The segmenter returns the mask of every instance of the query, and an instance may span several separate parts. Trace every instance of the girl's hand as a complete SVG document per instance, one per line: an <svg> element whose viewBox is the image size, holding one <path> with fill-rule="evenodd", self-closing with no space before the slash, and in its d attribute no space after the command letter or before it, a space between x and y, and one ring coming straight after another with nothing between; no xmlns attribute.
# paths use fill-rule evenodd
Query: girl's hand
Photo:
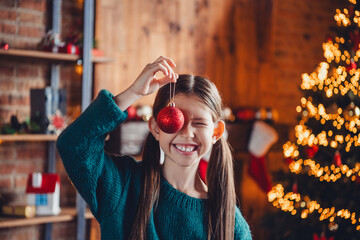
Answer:
<svg viewBox="0 0 360 240"><path fill-rule="evenodd" d="M128 90L139 96L143 96L151 94L158 90L162 86L170 82L174 82L175 84L177 77L178 79L178 74L175 73L172 68L176 66L175 62L171 59L166 57L161 56L152 63L146 65L146 66ZM166 76L158 80L156 77L156 72L161 72Z"/></svg>
<svg viewBox="0 0 360 240"><path fill-rule="evenodd" d="M173 60L169 58L161 56L156 60L152 63L146 65L146 66L131 86L123 92L119 94L113 98L114 100L121 110L125 110L134 102L143 96L151 94L158 90L161 87L170 82L176 82L176 80L179 76L174 72L172 68L176 66ZM156 77L156 72L161 72L166 76L158 80Z"/></svg>

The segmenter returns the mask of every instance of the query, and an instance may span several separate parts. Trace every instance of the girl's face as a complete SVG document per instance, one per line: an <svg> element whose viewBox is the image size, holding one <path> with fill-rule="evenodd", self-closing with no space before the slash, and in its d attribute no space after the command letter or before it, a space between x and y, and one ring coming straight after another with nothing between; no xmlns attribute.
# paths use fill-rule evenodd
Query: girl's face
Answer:
<svg viewBox="0 0 360 240"><path fill-rule="evenodd" d="M170 161L174 164L184 167L191 166L195 164L197 165L200 160L210 149L214 142L213 137L215 125L213 121L210 108L201 101L198 97L190 95L179 94L175 96L175 106L183 112L185 121L182 129L176 133L170 134L163 132L158 128L158 136L156 137L165 154L165 162Z"/></svg>

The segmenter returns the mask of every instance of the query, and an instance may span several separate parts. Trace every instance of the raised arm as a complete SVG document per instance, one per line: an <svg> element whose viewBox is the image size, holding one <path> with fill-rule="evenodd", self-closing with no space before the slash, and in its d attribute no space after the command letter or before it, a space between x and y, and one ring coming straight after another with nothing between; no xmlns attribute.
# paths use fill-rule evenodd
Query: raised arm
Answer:
<svg viewBox="0 0 360 240"><path fill-rule="evenodd" d="M130 175L135 163L130 158L124 158L120 161L115 163L104 151L104 142L108 133L114 129L127 118L127 114L124 110L135 101L145 95L153 93L160 87L170 81L176 81L177 76L171 68L176 65L168 58L161 57L153 63L148 64L133 84L126 90L114 97L109 91L102 90L97 97L83 113L70 125L62 132L57 141L57 149L63 161L66 170L70 178L81 195L89 205L95 217L100 221L102 217L111 214L122 195L124 187ZM163 79L156 79L155 75L158 71L162 71L165 76Z"/></svg>

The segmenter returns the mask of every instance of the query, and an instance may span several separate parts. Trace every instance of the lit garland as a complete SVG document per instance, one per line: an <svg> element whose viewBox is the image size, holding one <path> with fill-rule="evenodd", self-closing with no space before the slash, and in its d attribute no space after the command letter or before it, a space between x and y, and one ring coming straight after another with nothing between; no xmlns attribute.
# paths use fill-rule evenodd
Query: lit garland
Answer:
<svg viewBox="0 0 360 240"><path fill-rule="evenodd" d="M320 214L319 220L321 221L329 219L329 222L334 222L336 218L340 218L349 219L353 225L357 224L356 230L360 231L360 218L357 219L356 214L357 213L351 212L347 209L336 210L334 207L330 208L322 208L317 201L311 201L308 196L303 197L303 199L299 193L288 192L287 194L284 194L284 187L280 184L276 184L268 194L268 201L273 203L273 206L279 208L285 212L289 212L293 215L297 214L298 211L301 212L301 218L303 219L307 218L311 214L317 212Z"/></svg>
<svg viewBox="0 0 360 240"><path fill-rule="evenodd" d="M360 163L357 163L354 168L350 169L347 165L343 165L336 167L333 163L332 165L323 167L321 166L313 160L309 159L304 160L300 159L293 162L288 166L292 173L299 174L305 167L309 167L309 169L306 169L308 175L316 177L322 182L323 181L331 182L329 181L335 182L344 176L345 177L350 178L353 182L357 180L360 176Z"/></svg>
<svg viewBox="0 0 360 240"><path fill-rule="evenodd" d="M352 76L349 82L345 79L348 75L344 66L339 66L334 72L332 77L328 78L328 72L329 64L325 62L322 62L316 72L311 73L310 75L306 73L302 74L302 78L301 89L306 90L311 90L316 91L317 89L325 91L327 97L330 98L334 95L340 94L344 96L346 94L350 91L352 91L354 95L360 96L359 85L360 73L360 69L353 69L348 73Z"/></svg>
<svg viewBox="0 0 360 240"><path fill-rule="evenodd" d="M352 181L356 181L360 176L360 163L356 163L354 168L350 169L347 165L342 164L341 166L336 166L333 164L329 166L322 167L320 164L315 162L314 160L310 159L302 160L304 159L299 159L289 164L290 171L296 174L300 174L305 167L310 167L305 169L308 175L317 177L321 181L325 181L329 182L332 181L334 182L344 176L349 177ZM285 157L295 159L299 156L299 152L296 145L288 141L283 147Z"/></svg>
<svg viewBox="0 0 360 240"><path fill-rule="evenodd" d="M350 108L346 109L346 113L342 117L343 110L340 108L337 109L337 113L330 114L326 113L325 107L321 103L317 107L313 105L311 101L312 99L310 96L308 99L302 98L301 100L302 108L300 105L296 109L298 113L303 112L303 120L304 124L309 118L315 118L316 120L320 120L320 124L324 124L329 121L332 121L334 127L335 127L339 130L344 126L349 131L355 134L360 127L360 108L353 105L355 104L350 104ZM332 134L329 130L330 137Z"/></svg>
<svg viewBox="0 0 360 240"><path fill-rule="evenodd" d="M349 2L355 5L356 4L356 0L349 0Z"/></svg>
<svg viewBox="0 0 360 240"><path fill-rule="evenodd" d="M345 27L350 25L351 23L350 19L347 17L348 13L348 10L346 9L344 9L342 13L340 9L336 9L336 13L334 17L335 21L336 21L338 26L343 26L341 25L345 26Z"/></svg>
<svg viewBox="0 0 360 240"><path fill-rule="evenodd" d="M343 54L339 49L339 43L344 45L345 41L346 40L342 37L335 37L336 44L331 41L330 41L323 43L324 56L329 64L330 63L331 63L334 59L336 63L339 63L341 60L348 64L350 63L351 57L350 53L346 50L345 50ZM357 62L360 56L360 50L357 50L354 54L353 58L355 62Z"/></svg>
<svg viewBox="0 0 360 240"><path fill-rule="evenodd" d="M350 151L351 147L355 146L356 147L360 146L360 133L352 138L350 134L349 134L344 137L343 135L335 135L331 140L330 136L331 138L333 136L333 132L331 130L327 132L323 131L316 135L304 125L300 124L295 127L296 132L295 135L297 139L297 144L304 146L320 145L325 147L329 146L333 148L338 148L338 144L343 144L345 140L346 144L345 150L348 152Z"/></svg>

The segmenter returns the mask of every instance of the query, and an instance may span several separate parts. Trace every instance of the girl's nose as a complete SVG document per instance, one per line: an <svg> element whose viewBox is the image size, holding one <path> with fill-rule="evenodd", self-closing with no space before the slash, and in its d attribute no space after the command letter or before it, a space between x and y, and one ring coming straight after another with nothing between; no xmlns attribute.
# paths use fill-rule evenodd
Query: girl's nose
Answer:
<svg viewBox="0 0 360 240"><path fill-rule="evenodd" d="M180 135L184 137L185 138L193 138L194 136L194 130L192 126L190 125L192 124L185 123L183 127L180 131Z"/></svg>

